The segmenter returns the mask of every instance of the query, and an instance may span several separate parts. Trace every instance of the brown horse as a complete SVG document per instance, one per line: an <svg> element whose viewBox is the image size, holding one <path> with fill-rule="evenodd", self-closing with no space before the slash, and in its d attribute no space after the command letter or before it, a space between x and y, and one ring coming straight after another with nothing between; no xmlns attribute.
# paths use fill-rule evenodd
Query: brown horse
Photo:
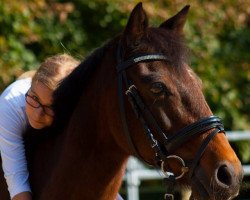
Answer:
<svg viewBox="0 0 250 200"><path fill-rule="evenodd" d="M243 173L241 164L227 140L220 119L212 115L211 111L204 98L200 81L188 65L187 60L188 51L183 42L183 30L189 6L185 7L176 15L161 24L159 28L148 27L148 20L140 2L133 10L123 33L117 36L95 51L73 71L71 75L64 80L55 94L55 108L57 115L55 126L48 130L44 130L40 133L27 135L26 142L31 184L35 200L111 200L115 199L122 181L129 155L136 155L147 163L173 174L166 178L167 182L190 186L192 190L192 198L197 199L225 200L233 198L238 194ZM0 193L1 200L8 199L5 182L0 180ZM57 127L63 127L62 131Z"/></svg>

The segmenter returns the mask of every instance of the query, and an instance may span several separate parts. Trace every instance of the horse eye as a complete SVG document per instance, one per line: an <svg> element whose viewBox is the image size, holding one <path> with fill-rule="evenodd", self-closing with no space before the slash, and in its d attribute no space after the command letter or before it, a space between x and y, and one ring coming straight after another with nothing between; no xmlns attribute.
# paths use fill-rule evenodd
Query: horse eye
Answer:
<svg viewBox="0 0 250 200"><path fill-rule="evenodd" d="M165 85L159 82L155 82L157 83L153 83L151 88L150 91L155 94L159 94L165 91Z"/></svg>

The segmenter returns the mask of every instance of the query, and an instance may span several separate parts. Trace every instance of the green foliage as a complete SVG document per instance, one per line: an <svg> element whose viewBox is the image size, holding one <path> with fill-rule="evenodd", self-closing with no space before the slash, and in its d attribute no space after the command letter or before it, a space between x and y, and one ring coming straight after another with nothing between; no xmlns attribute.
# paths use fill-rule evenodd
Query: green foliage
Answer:
<svg viewBox="0 0 250 200"><path fill-rule="evenodd" d="M1 14L0 19L0 50L1 54L0 67L0 85L1 83L0 89L4 88L6 84L14 80L15 76L20 73L20 71L29 69L29 66L34 63L35 59L30 50L26 49L23 41L23 37L24 33L27 29L27 25L29 21L29 12L23 12L22 15L18 14L20 11L22 9L16 6L11 6L6 2L2 2L0 5L0 10Z"/></svg>
<svg viewBox="0 0 250 200"><path fill-rule="evenodd" d="M37 67L44 58L50 55L63 52L68 52L81 60L91 49L101 45L105 41L122 31L126 23L129 13L138 1L132 0L97 0L93 1L85 0L54 0L50 1L42 0L33 1L29 0L10 1L0 0L0 52L1 56L0 63L0 91L23 72ZM243 0L226 0L206 1L192 1L187 23L185 28L187 44L192 50L191 64L193 68L203 81L205 95L213 112L223 118L226 129L250 130L250 25L249 16L250 4ZM151 24L158 25L163 21L185 6L181 1L155 1L145 0L143 5L149 16ZM250 160L249 150L250 143L239 144L239 151L242 158L246 162Z"/></svg>

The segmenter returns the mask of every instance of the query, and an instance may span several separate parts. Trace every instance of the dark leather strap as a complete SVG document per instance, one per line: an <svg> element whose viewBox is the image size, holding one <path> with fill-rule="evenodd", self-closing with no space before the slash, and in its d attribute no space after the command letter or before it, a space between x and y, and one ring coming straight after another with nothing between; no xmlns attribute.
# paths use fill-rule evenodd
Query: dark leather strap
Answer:
<svg viewBox="0 0 250 200"><path fill-rule="evenodd" d="M194 173L194 171L198 164L200 160L203 155L208 144L214 137L217 133L222 132L224 132L224 130L220 130L219 128L215 128L207 137L203 142L196 154L194 161L193 161L191 166L189 170L189 176L191 179Z"/></svg>
<svg viewBox="0 0 250 200"><path fill-rule="evenodd" d="M129 60L123 61L123 53L124 55L123 49L120 43L118 45L117 51L117 55L116 55L118 63L117 65L118 77L118 94L121 117L123 129L125 133L127 139L135 155L136 156L143 161L149 164L148 162L143 159L134 143L128 128L125 111L124 98L123 99L124 93L123 83L125 83L125 88L130 88L131 84L128 83L128 80L126 76L126 72L125 69L131 65L144 61L163 60L167 60L167 57L163 55L159 54L141 54L128 59ZM147 125L144 119L140 118L137 116L140 120L142 122L144 131L145 131L153 149L155 150L157 156L160 156L162 152L161 151L158 145L158 143L153 137L153 135L151 131ZM130 104L131 102L132 98L131 100L130 98ZM136 109L135 107L134 110Z"/></svg>
<svg viewBox="0 0 250 200"><path fill-rule="evenodd" d="M224 130L224 128L220 118L216 116L210 116L206 118L204 118L202 119L185 127L176 133L169 137L165 144L166 148L168 152L172 152L188 140L192 137L198 134L200 134L217 127L221 130Z"/></svg>
<svg viewBox="0 0 250 200"><path fill-rule="evenodd" d="M125 71L121 73L120 73L118 77L118 93L119 105L121 118L123 130L127 139L128 142L133 151L134 155L144 162L146 162L145 161L140 154L136 146L133 141L130 132L129 134L129 129L127 123L125 107L124 100L123 79L125 78L126 80L126 75Z"/></svg>
<svg viewBox="0 0 250 200"><path fill-rule="evenodd" d="M139 112L138 117L144 118L147 120L144 120L145 122L151 125L151 129L153 127L156 131L162 140L163 141L167 140L167 138L166 136L160 127L152 114L148 108L144 103L137 90L134 84L131 86L130 86L126 93L130 98L130 103L131 103L133 108L136 108Z"/></svg>
<svg viewBox="0 0 250 200"><path fill-rule="evenodd" d="M136 88L134 85L130 86L126 93L134 111L135 111L137 118L140 120L147 137L151 145L151 146L155 152L156 158L157 158L156 162L159 162L164 160L166 156L162 150L158 142L154 137L154 135L148 125L148 123L155 128L156 128L157 132L164 142L167 138L158 125L155 119L152 114L145 105L138 93Z"/></svg>
<svg viewBox="0 0 250 200"><path fill-rule="evenodd" d="M119 74L120 72L125 70L126 69L130 66L133 66L131 65L144 61L142 62L154 61L165 60L169 60L166 56L159 54L150 54L146 53L148 54L142 54L134 56L123 62L120 62L117 66L117 70Z"/></svg>

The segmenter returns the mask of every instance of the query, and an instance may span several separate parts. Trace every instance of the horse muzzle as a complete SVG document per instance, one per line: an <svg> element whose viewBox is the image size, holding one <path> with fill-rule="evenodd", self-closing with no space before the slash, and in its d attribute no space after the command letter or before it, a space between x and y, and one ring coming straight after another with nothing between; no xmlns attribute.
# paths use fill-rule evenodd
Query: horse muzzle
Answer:
<svg viewBox="0 0 250 200"><path fill-rule="evenodd" d="M240 184L243 178L243 171L242 169L237 173L234 167L231 163L227 162L221 162L216 168L213 173L211 177L208 177L205 172L203 168L199 165L196 169L193 176L190 181L190 184L192 188L192 194L190 199L196 200L229 200L234 198L239 194Z"/></svg>

